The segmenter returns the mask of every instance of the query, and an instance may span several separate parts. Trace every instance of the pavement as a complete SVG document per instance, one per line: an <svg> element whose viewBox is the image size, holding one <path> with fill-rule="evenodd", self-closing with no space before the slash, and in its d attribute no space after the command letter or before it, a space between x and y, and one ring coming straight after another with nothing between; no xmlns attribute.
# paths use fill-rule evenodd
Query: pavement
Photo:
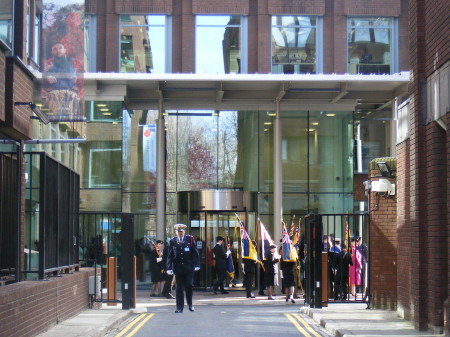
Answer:
<svg viewBox="0 0 450 337"><path fill-rule="evenodd" d="M363 303L332 303L321 309L315 309L302 305L303 299L296 302L300 303L299 312L307 315L327 330L332 335L338 337L363 337L394 336L409 337L415 336L434 337L443 337L443 334L434 334L415 330L412 323L398 317L395 311L367 309L367 305ZM148 297L148 291L143 292L138 290L136 298L136 309L123 310L120 303L115 306L109 306L104 302L101 309L87 309L76 316L60 323L38 336L43 337L74 337L78 336L89 337L101 337L109 330L123 322L134 314L147 312L148 308L154 307L169 306L173 307L176 301L163 298ZM245 291L232 290L229 295L212 296L211 292L194 291L194 306L203 304L212 305L284 305L284 299L280 296L278 301L267 301L267 296L258 296L254 299L245 299Z"/></svg>

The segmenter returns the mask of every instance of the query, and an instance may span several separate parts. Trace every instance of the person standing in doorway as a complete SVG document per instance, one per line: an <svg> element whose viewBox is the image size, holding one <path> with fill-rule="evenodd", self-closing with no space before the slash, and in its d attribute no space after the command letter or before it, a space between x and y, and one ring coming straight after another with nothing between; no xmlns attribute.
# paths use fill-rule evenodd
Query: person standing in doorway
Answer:
<svg viewBox="0 0 450 337"><path fill-rule="evenodd" d="M184 291L186 294L186 301L190 311L193 312L194 308L192 301L193 293L193 281L194 271L200 270L200 259L195 240L192 236L185 233L186 225L182 224L175 224L174 227L176 234L170 241L169 246L169 250L167 260L167 274L171 275L175 274L176 284L176 309L175 313L182 313L184 306Z"/></svg>
<svg viewBox="0 0 450 337"><path fill-rule="evenodd" d="M216 239L216 244L213 250L214 257L215 261L215 268L217 279L213 286L213 291L216 295L219 288L222 294L226 294L228 293L224 288L223 284L226 277L226 265L227 259L231 251L229 250L225 251L223 246L224 238L218 235Z"/></svg>

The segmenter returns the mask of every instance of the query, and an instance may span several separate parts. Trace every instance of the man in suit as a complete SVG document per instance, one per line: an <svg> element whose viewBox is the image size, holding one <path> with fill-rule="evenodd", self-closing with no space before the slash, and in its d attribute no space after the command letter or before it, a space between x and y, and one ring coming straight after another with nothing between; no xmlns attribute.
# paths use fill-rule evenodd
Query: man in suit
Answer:
<svg viewBox="0 0 450 337"><path fill-rule="evenodd" d="M170 240L169 246L169 250L167 258L167 274L171 275L175 273L176 285L176 309L175 313L182 313L184 306L184 290L186 294L186 301L190 311L194 312L194 307L192 303L193 287L193 279L194 271L200 270L200 260L196 245L194 238L190 235L185 234L186 225L182 224L175 224L174 227L177 235Z"/></svg>
<svg viewBox="0 0 450 337"><path fill-rule="evenodd" d="M222 294L227 294L228 292L224 290L224 286L223 283L226 277L226 264L228 255L232 252L228 250L226 253L223 246L224 238L219 235L216 239L216 244L213 250L214 257L215 261L215 267L217 279L213 286L213 291L217 296L217 291L219 287Z"/></svg>

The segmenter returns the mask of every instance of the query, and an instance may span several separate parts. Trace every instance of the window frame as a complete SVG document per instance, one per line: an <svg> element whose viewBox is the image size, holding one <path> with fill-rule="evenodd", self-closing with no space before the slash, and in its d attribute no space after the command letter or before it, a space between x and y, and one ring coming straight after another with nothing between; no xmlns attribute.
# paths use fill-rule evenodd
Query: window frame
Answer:
<svg viewBox="0 0 450 337"><path fill-rule="evenodd" d="M272 15L270 21L270 28L271 46L273 42L273 38L272 29L276 27L299 28L316 28L315 37L316 53L315 68L315 74L323 73L323 17L318 15ZM272 21L274 17L292 17L290 16L303 17L313 17L317 20L315 26L312 25L309 27L298 25L273 25ZM272 46L270 49L270 69L273 74L273 58L274 58ZM302 74L299 72L294 72L297 74Z"/></svg>
<svg viewBox="0 0 450 337"><path fill-rule="evenodd" d="M346 72L350 73L349 67L350 63L349 58L349 38L350 30L357 27L351 25L351 20L357 19L361 20L380 19L390 19L390 27L389 25L390 33L390 73L388 74L393 74L399 71L398 62L399 45L398 42L398 18L389 16L366 16L359 15L355 16L348 16L346 22ZM366 29L374 28L372 27L367 27ZM360 74L360 72L356 72L355 74ZM363 27L359 27L357 28L364 29Z"/></svg>
<svg viewBox="0 0 450 337"><path fill-rule="evenodd" d="M248 16L244 15L220 14L196 14L195 17L195 44L194 51L195 55L194 59L195 59L194 63L195 73L199 73L197 69L197 53L198 55L197 46L197 35L198 37L197 29L200 27L209 27L214 28L223 27L228 28L226 27L234 28L239 27L240 31L239 36L241 42L240 51L240 61L241 59L240 68L240 74L248 74ZM230 18L234 16L240 16L240 25L224 25L198 24L198 18L203 17L228 17Z"/></svg>
<svg viewBox="0 0 450 337"><path fill-rule="evenodd" d="M164 14L151 13L151 14L123 13L119 15L119 24L118 39L119 43L118 54L118 70L120 73L121 63L120 65L121 60L122 44L121 46L122 27L163 27L165 31L164 36L165 41L164 52L164 70L162 73L171 73L172 69L172 16ZM164 27L160 24L123 24L122 17L127 16L164 17ZM152 72L155 73L160 73L162 72ZM136 71L133 73L137 73Z"/></svg>

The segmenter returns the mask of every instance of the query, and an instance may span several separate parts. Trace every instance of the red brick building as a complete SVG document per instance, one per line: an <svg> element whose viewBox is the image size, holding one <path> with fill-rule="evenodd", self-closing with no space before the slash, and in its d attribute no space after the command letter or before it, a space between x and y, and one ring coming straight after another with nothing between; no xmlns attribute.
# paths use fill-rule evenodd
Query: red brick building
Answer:
<svg viewBox="0 0 450 337"><path fill-rule="evenodd" d="M100 110L89 110L91 120L88 126L82 123L55 123L45 127L29 118L33 115L28 105L16 105L17 102L34 102L38 97L43 61L39 52L43 1L6 0L0 5L0 140L21 145L20 141L56 137L92 136L90 145L86 146L86 153L68 160L69 148L37 147L82 176L80 207L84 211L129 212L122 200L132 200L113 179L121 179L122 162L95 166L88 157L110 152L112 159L122 145L122 103L139 105L151 101L151 109L159 110L154 105L172 104L176 109L184 109L183 92L176 85L165 92L165 85L144 73L181 74L188 77L183 84L196 94L189 97L192 101L210 98L207 93L193 89L188 81L195 82L201 74L247 75L265 74L251 83L276 75L278 88L252 97L253 105L246 109L258 110L255 106L266 99L271 105L266 111L275 111L274 102L289 105L289 100L312 106L297 112L291 105L288 126L296 145L279 150L279 158L285 161L284 176L292 175L293 182L280 178L279 185L290 191L294 206L271 185L277 169L272 156L267 170L252 171L248 176L268 175L260 191L268 205L264 217L271 220L284 210L288 216L301 209L302 212L325 211L320 207L339 204L339 211L371 211L371 307L398 310L399 315L413 322L418 330L449 331L450 235L448 188L449 180L449 21L447 0L85 0L86 101L116 104L116 119L102 116ZM12 271L15 283L0 287L0 326L11 334L34 335L88 307L88 276L94 273L82 269L72 274L63 273L61 280L52 278L50 282L25 281L25 253L40 247L31 240L26 208L33 200L26 200L25 162L19 150L15 167L21 167L20 177L15 179L21 184L12 186L7 178L0 180L0 269ZM294 139L301 130L308 130L317 124L297 124L299 116L308 121L315 117L309 110L315 109L324 126L325 112L348 112L347 125L355 119L363 125L363 117L378 115L366 130L384 131L375 144L369 135L353 137L353 129L341 143L367 142L363 163L354 160L348 168L333 172L345 163L327 162L327 166L311 165L306 175L300 179L288 160L326 160L337 151L329 150L320 154L309 153L310 150L298 150L310 137ZM362 181L380 179L374 157L388 157L397 176L389 181L396 185L396 195L385 197L371 191L369 203L364 195ZM220 24L228 29L221 35L226 46L220 71L209 64L207 35L220 25L207 19L227 16ZM250 93L253 88L238 86L238 90L227 92L218 81L209 106L219 111L222 103L245 89ZM176 209L163 206L162 229L152 223L150 233L165 233L171 223L176 220ZM348 81L340 77L334 88L326 87L336 75L367 76L367 83L360 83L350 76ZM410 71L409 93L403 84L390 84L401 72ZM152 86L157 85L156 91L139 84L138 76L128 78L126 73L140 73ZM163 42L141 31L164 30ZM318 174L308 182L306 198L297 180L310 180L309 174ZM260 135L267 131L249 118L244 126L259 129ZM386 87L371 91L370 83L385 80ZM16 186L21 186L19 194L11 199L19 201L11 206L8 202ZM106 142L110 148L88 150L92 144ZM336 202L333 195L350 194L350 200ZM327 136L343 133L332 129L333 123L328 122ZM259 141L272 145L273 137L258 136ZM175 189L163 197L174 203ZM32 316L33 309L49 313L39 317ZM352 146L342 157L354 159ZM264 107L254 113L268 119ZM289 43L289 34L298 34L294 44ZM315 81L309 88L301 87L303 81ZM113 167L110 171L95 171L99 166ZM333 141L329 141L321 148L333 149ZM151 209L149 220L161 215ZM130 155L130 163L138 162L138 155ZM83 152L74 146L69 149L73 154ZM249 160L240 165L255 168ZM243 173L240 180L254 181ZM109 82L108 76L120 82L119 85ZM144 200L158 200L153 193ZM318 190L309 190L311 185L318 184ZM247 154L259 151L259 148L247 150ZM25 308L18 316L16 307ZM292 83L300 85L289 92ZM137 126L142 122L137 118L133 122ZM209 82L201 77L201 85Z"/></svg>

